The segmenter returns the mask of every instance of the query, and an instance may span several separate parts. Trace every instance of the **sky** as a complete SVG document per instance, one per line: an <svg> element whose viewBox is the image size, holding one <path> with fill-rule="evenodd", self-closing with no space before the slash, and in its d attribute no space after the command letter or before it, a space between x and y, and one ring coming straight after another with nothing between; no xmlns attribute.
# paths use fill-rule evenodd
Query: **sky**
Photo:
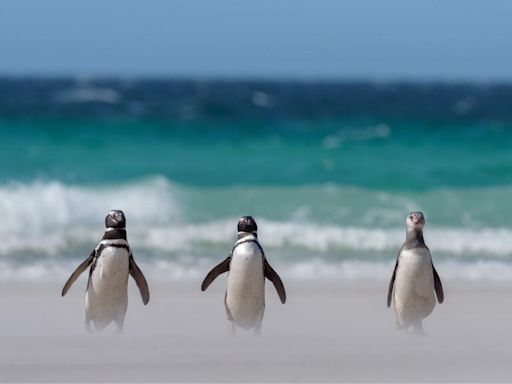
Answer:
<svg viewBox="0 0 512 384"><path fill-rule="evenodd" d="M331 79L512 81L512 0L431 0L425 1L403 0L350 0L175 0L131 1L127 0L1 0L0 5L0 75L29 75L140 76Z"/></svg>

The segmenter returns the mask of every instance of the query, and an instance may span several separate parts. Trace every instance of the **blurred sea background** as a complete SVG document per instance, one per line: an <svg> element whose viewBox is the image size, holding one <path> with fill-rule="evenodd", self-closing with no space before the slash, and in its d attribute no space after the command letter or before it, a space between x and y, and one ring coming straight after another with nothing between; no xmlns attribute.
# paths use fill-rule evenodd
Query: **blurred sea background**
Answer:
<svg viewBox="0 0 512 384"><path fill-rule="evenodd" d="M392 3L358 0L312 2L307 0L247 1L153 0L151 4L121 0L94 0L70 2L66 0L30 1L2 0L0 8L0 280L65 278L90 252L102 236L105 214L112 208L126 211L128 235L134 254L149 279L199 278L228 255L236 236L236 222L241 215L254 215L260 227L260 239L272 264L285 278L326 279L388 279L405 235L404 219L411 210L422 210L426 216L425 236L442 279L512 279L512 53L511 2L502 0L485 3L477 0L425 1L396 0Z"/></svg>
<svg viewBox="0 0 512 384"><path fill-rule="evenodd" d="M505 83L306 81L197 80L158 78L60 77L28 77L2 76L0 86L0 279L54 279L56 274L64 278L92 250L102 236L105 213L112 208L125 210L129 242L146 276L159 279L198 278L226 257L236 237L236 222L240 215L253 215L260 226L259 238L271 263L288 278L388 279L405 234L404 221L408 211L421 210L426 216L425 238L443 278L512 280L512 85Z"/></svg>

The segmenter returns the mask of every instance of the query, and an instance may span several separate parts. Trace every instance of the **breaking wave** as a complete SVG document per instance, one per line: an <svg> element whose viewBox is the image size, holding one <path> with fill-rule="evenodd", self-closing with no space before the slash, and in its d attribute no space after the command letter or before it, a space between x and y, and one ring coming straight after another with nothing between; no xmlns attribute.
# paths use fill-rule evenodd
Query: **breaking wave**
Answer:
<svg viewBox="0 0 512 384"><path fill-rule="evenodd" d="M126 212L129 240L139 262L155 276L162 278L197 278L216 261L225 256L234 241L236 216L217 217L204 211L205 219L197 220L203 213L189 197L199 192L191 187L176 185L162 177L154 177L125 184L89 186L69 185L59 182L12 183L0 187L0 270L0 280L19 279L34 279L67 274L97 243L103 231L103 219L107 211L114 208L122 208ZM283 274L293 278L387 278L397 252L404 238L404 227L397 225L365 225L355 222L335 224L335 220L320 222L298 215L294 210L286 221L258 215L259 237L273 264L278 265ZM476 226L429 226L425 230L425 237L437 263L443 266L443 274L448 277L474 279L512 279L512 229L504 227ZM200 192L209 195L212 191Z"/></svg>

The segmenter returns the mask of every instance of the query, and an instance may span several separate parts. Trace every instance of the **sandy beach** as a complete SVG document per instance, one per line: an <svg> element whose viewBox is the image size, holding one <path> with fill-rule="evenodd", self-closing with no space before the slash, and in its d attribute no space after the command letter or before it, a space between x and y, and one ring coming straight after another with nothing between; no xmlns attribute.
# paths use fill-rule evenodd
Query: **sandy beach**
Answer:
<svg viewBox="0 0 512 384"><path fill-rule="evenodd" d="M281 306L272 287L267 283L267 307L262 336L258 338L247 332L239 332L235 338L229 336L223 305L224 281L219 278L206 293L200 293L198 280L151 283L152 297L147 308L142 305L134 284L130 282L130 302L123 335L115 334L112 329L100 334L87 334L83 327L82 305L85 281L83 277L64 299L59 296L61 283L1 283L0 294L2 313L0 333L0 373L2 381L75 381L192 381L196 382L215 381L318 381L385 381L511 381L512 369L510 364L512 312L509 308L512 286L502 284L445 282L446 300L425 323L427 337L417 337L398 333L394 327L394 313L385 306L386 282L287 281L289 301Z"/></svg>

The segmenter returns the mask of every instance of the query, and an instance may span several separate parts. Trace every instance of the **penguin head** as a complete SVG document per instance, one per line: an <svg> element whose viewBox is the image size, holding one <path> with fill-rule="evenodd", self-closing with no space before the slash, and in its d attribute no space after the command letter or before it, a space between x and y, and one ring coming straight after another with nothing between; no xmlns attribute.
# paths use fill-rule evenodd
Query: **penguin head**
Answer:
<svg viewBox="0 0 512 384"><path fill-rule="evenodd" d="M257 234L257 225L255 221L252 216L244 216L239 219L237 227L238 228L238 232L246 232L254 234Z"/></svg>
<svg viewBox="0 0 512 384"><path fill-rule="evenodd" d="M422 212L416 211L418 212L411 212L408 216L406 220L406 224L408 229L415 230L422 230L425 224L425 220L424 216Z"/></svg>
<svg viewBox="0 0 512 384"><path fill-rule="evenodd" d="M115 228L119 229L121 228L125 228L126 222L126 220L123 211L119 210L112 210L110 211L109 211L105 219L105 224L106 228Z"/></svg>

